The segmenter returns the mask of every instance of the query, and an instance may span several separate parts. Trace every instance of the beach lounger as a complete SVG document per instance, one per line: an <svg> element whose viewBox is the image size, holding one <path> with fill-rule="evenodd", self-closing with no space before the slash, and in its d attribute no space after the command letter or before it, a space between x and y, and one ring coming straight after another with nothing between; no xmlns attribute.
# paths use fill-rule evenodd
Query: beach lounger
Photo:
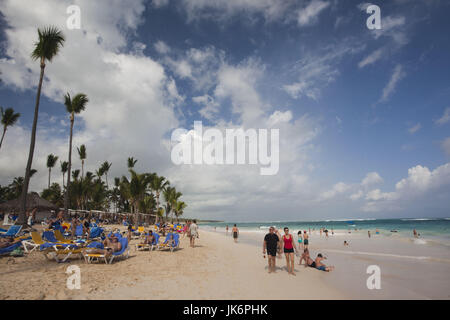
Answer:
<svg viewBox="0 0 450 320"><path fill-rule="evenodd" d="M92 227L90 231L90 239L92 239L99 238L101 235L103 231L103 229L98 227Z"/></svg>
<svg viewBox="0 0 450 320"><path fill-rule="evenodd" d="M73 241L69 239L66 239L63 235L60 230L55 230L54 233L55 239L56 237L56 242L65 243L73 243Z"/></svg>
<svg viewBox="0 0 450 320"><path fill-rule="evenodd" d="M22 228L22 226L20 225L12 225L5 234L0 234L1 237L16 237L20 232Z"/></svg>
<svg viewBox="0 0 450 320"><path fill-rule="evenodd" d="M140 243L136 244L136 249L137 251L141 249L144 250L148 248L151 251L157 247L159 243L159 238L160 238L159 234L155 233L153 233L154 237L152 244Z"/></svg>
<svg viewBox="0 0 450 320"><path fill-rule="evenodd" d="M31 242L30 240L26 240L22 241L22 245L26 253L30 253L32 252L41 246L41 245L45 243L41 236L38 232L31 232ZM29 249L31 246L31 250Z"/></svg>
<svg viewBox="0 0 450 320"><path fill-rule="evenodd" d="M172 233L168 233L165 239L165 240L162 244L158 245L158 249L170 249L171 252L175 251L173 250L179 247L179 234Z"/></svg>
<svg viewBox="0 0 450 320"><path fill-rule="evenodd" d="M120 239L121 245L122 247L120 251L114 253L109 257L108 257L104 254L88 253L84 252L83 255L85 259L86 263L90 263L93 261L98 261L103 260L106 264L110 264L113 262L114 258L129 257L129 254L128 239L125 237L121 238Z"/></svg>
<svg viewBox="0 0 450 320"><path fill-rule="evenodd" d="M76 255L80 258L82 257L82 251L83 249L76 246L74 245L68 244L64 246L58 245L54 245L50 247L44 247L42 250L47 259L51 260L52 258L59 263L65 262L69 257ZM43 247L41 244L41 248Z"/></svg>

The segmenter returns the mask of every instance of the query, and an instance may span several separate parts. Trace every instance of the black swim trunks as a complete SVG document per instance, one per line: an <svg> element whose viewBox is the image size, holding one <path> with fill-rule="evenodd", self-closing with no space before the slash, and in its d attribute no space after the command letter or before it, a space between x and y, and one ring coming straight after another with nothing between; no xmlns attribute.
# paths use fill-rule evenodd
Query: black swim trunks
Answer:
<svg viewBox="0 0 450 320"><path fill-rule="evenodd" d="M284 253L293 253L294 251L294 249L292 248L288 249L284 248Z"/></svg>
<svg viewBox="0 0 450 320"><path fill-rule="evenodd" d="M267 248L267 254L271 256L275 257L277 253L277 249L276 247L274 248Z"/></svg>
<svg viewBox="0 0 450 320"><path fill-rule="evenodd" d="M308 245L308 241L309 243L308 239L304 239L304 245Z"/></svg>
<svg viewBox="0 0 450 320"><path fill-rule="evenodd" d="M238 238L238 233L237 232L233 232L233 238Z"/></svg>

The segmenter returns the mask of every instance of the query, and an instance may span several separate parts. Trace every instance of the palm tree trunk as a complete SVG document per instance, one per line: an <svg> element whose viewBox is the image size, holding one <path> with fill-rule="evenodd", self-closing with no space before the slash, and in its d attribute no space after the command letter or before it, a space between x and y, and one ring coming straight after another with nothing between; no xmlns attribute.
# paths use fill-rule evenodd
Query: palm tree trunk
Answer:
<svg viewBox="0 0 450 320"><path fill-rule="evenodd" d="M157 190L156 194L157 210L155 220L155 224L158 223L159 213L159 197L160 195L158 191Z"/></svg>
<svg viewBox="0 0 450 320"><path fill-rule="evenodd" d="M2 137L0 141L0 150L3 142L7 127L5 125L3 132Z"/></svg>
<svg viewBox="0 0 450 320"><path fill-rule="evenodd" d="M74 118L74 114L72 113L70 120L71 120L70 133L69 146L69 150L68 169L68 176L66 190L64 202L64 210L66 215L68 214L69 200L69 193L71 174L71 166L72 146L72 140L73 130Z"/></svg>
<svg viewBox="0 0 450 320"><path fill-rule="evenodd" d="M26 224L26 206L27 196L30 178L30 174L34 152L36 136L39 108L40 99L41 91L43 81L45 66L45 61L42 57L40 66L41 68L37 94L36 99L34 116L32 129L30 146L28 158L25 175L22 191L21 198L21 208L16 224Z"/></svg>
<svg viewBox="0 0 450 320"><path fill-rule="evenodd" d="M50 180L51 172L51 168L49 168L48 184L48 190L50 187Z"/></svg>
<svg viewBox="0 0 450 320"><path fill-rule="evenodd" d="M63 189L65 185L65 174L63 171Z"/></svg>

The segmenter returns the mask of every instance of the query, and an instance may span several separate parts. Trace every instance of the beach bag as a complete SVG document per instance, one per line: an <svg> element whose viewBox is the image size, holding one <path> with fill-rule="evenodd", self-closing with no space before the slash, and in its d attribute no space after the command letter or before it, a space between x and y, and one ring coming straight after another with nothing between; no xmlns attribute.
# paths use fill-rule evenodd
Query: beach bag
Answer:
<svg viewBox="0 0 450 320"><path fill-rule="evenodd" d="M24 254L23 250L19 247L15 249L10 253L10 256L17 257L22 257Z"/></svg>

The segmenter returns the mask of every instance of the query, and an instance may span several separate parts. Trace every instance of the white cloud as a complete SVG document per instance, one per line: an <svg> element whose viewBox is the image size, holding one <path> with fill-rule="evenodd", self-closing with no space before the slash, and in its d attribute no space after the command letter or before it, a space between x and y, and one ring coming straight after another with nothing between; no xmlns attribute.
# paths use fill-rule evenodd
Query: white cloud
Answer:
<svg viewBox="0 0 450 320"><path fill-rule="evenodd" d="M422 127L423 126L419 123L418 123L412 127L408 129L408 132L411 134L413 134L420 130Z"/></svg>
<svg viewBox="0 0 450 320"><path fill-rule="evenodd" d="M340 183L335 184L332 189L321 193L318 198L318 201L322 201L331 199L349 190L350 188L350 186L342 182L338 182Z"/></svg>
<svg viewBox="0 0 450 320"><path fill-rule="evenodd" d="M435 121L436 124L441 125L445 124L449 122L450 122L450 107L447 107L444 111L444 113L440 118Z"/></svg>
<svg viewBox="0 0 450 320"><path fill-rule="evenodd" d="M395 91L397 85L399 81L403 79L406 75L407 74L403 71L403 67L401 65L397 65L394 69L390 79L388 83L383 90L382 95L380 99L380 102L384 102L388 101L391 96Z"/></svg>
<svg viewBox="0 0 450 320"><path fill-rule="evenodd" d="M312 0L307 6L303 8L298 11L298 16L297 21L299 26L304 26L309 25L314 23L318 21L318 16L322 11L328 7L329 7L330 3L325 1L317 0Z"/></svg>
<svg viewBox="0 0 450 320"><path fill-rule="evenodd" d="M374 63L380 59L382 58L384 52L383 48L381 48L376 50L359 62L358 67L361 68Z"/></svg>
<svg viewBox="0 0 450 320"><path fill-rule="evenodd" d="M367 187L376 184L382 183L383 181L383 180L380 175L376 172L371 172L366 175L366 177L362 180L361 185L365 187Z"/></svg>
<svg viewBox="0 0 450 320"><path fill-rule="evenodd" d="M363 191L359 190L358 192L351 194L349 198L353 201L355 201L362 198L364 194Z"/></svg>
<svg viewBox="0 0 450 320"><path fill-rule="evenodd" d="M164 41L158 40L154 45L154 46L158 53L163 54L168 54L166 53L170 52L170 48Z"/></svg>

